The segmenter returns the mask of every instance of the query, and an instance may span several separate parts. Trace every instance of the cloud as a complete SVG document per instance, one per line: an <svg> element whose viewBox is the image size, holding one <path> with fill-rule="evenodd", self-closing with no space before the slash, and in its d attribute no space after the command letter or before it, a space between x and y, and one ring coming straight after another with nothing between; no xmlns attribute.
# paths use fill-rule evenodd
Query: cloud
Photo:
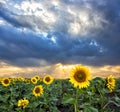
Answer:
<svg viewBox="0 0 120 112"><path fill-rule="evenodd" d="M7 4L3 4L1 3L0 13L1 17L11 24L17 27L27 28L37 32L43 31L41 32L49 32L54 31L59 32L57 31L65 32L69 34L86 35L92 32L90 31L92 30L102 28L102 24L105 22L107 22L102 17L101 13L94 9L89 2L78 2L80 1L72 2L73 4L72 6L71 1L66 2L57 0L58 1L53 0L51 3L51 1L43 2L45 1L35 2L23 1L20 3L13 2L13 1ZM11 10L7 10L10 8L11 8ZM94 11L94 13L91 12ZM4 9L4 13L3 11Z"/></svg>
<svg viewBox="0 0 120 112"><path fill-rule="evenodd" d="M48 61L51 59L49 58L55 57L53 56L59 52L59 47L58 49L57 45L54 45L52 40L50 39L46 39L42 38L34 33L27 33L27 34L21 31L15 29L11 27L7 27L2 26L2 28L0 27L1 38L0 39L0 58L7 61L12 63L16 62L20 62L20 61L18 61L23 59L23 61L21 61L21 63L17 63L20 65L23 65L22 62L26 63L25 65L29 65L31 64L26 64L31 62L32 59L33 61L33 63L38 61L35 61L36 59L41 60L42 59ZM29 62L24 62L25 60L25 59ZM36 65L38 65L37 62ZM37 58L35 59L33 58Z"/></svg>
<svg viewBox="0 0 120 112"><path fill-rule="evenodd" d="M120 22L120 10L119 6L120 4L119 0L113 1L102 0L98 2L94 0L89 1L87 0L80 0L82 1L76 0L77 1L71 0L54 0L45 2L43 1L16 1L10 0L8 3L6 0L0 2L0 35L1 33L0 41L0 59L5 62L18 66L43 66L50 65L58 63L69 64L83 63L84 64L97 66L104 65L119 65L120 63L119 59L120 55L120 46L119 48L120 40L120 28L119 30Z"/></svg>
<svg viewBox="0 0 120 112"><path fill-rule="evenodd" d="M74 64L68 65L64 65L60 63L51 65L44 66L30 67L19 67L10 65L6 63L0 62L0 77L21 77L19 76L30 78L34 76L35 75L40 75L40 77L44 77L46 74L50 74L51 75L55 78L59 78L61 79L65 78L69 78L71 72L71 68L72 70L73 66L75 66ZM97 67L91 66L87 66L90 71L91 71L92 77L92 78L101 76L102 77L106 77L111 74L115 76L113 77L119 77L120 66L112 66L108 65L106 66Z"/></svg>

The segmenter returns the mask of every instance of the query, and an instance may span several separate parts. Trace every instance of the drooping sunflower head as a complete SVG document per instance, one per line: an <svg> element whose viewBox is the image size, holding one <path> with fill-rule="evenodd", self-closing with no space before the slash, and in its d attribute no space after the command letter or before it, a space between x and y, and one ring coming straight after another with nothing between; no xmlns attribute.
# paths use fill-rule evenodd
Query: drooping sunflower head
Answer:
<svg viewBox="0 0 120 112"><path fill-rule="evenodd" d="M34 84L36 84L38 80L34 77L32 79L31 77L31 82Z"/></svg>
<svg viewBox="0 0 120 112"><path fill-rule="evenodd" d="M3 78L1 82L3 86L7 87L8 86L10 85L10 79L8 78Z"/></svg>
<svg viewBox="0 0 120 112"><path fill-rule="evenodd" d="M33 90L33 95L37 97L41 95L42 93L43 95L43 89L42 85L37 85L39 86L35 86Z"/></svg>
<svg viewBox="0 0 120 112"><path fill-rule="evenodd" d="M70 82L75 86L73 87L86 88L88 87L90 83L89 82L91 79L91 75L89 69L87 67L80 65L78 65L74 67L71 72L70 77Z"/></svg>
<svg viewBox="0 0 120 112"><path fill-rule="evenodd" d="M50 75L46 75L45 77L44 75L43 82L46 84L51 84L53 82L54 78Z"/></svg>
<svg viewBox="0 0 120 112"><path fill-rule="evenodd" d="M113 76L111 75L110 74L107 78L107 86L111 93L114 89L115 87L115 80Z"/></svg>
<svg viewBox="0 0 120 112"><path fill-rule="evenodd" d="M26 108L29 103L29 100L28 100L26 98L18 100L18 107L20 107L20 106L24 108Z"/></svg>

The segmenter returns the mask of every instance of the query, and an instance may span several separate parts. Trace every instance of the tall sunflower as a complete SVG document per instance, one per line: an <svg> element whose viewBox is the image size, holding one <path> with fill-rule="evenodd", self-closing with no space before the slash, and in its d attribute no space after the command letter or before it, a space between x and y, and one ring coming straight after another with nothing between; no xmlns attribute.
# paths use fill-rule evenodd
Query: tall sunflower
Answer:
<svg viewBox="0 0 120 112"><path fill-rule="evenodd" d="M35 86L33 90L33 95L37 97L41 95L42 93L43 95L43 89L42 85L37 85L39 86Z"/></svg>
<svg viewBox="0 0 120 112"><path fill-rule="evenodd" d="M3 78L1 81L2 85L6 87L10 85L10 79L8 78Z"/></svg>
<svg viewBox="0 0 120 112"><path fill-rule="evenodd" d="M26 98L18 100L18 107L21 107L26 108L29 103L29 100L28 100Z"/></svg>
<svg viewBox="0 0 120 112"><path fill-rule="evenodd" d="M52 83L54 79L51 75L46 75L45 77L44 75L43 82L48 85Z"/></svg>
<svg viewBox="0 0 120 112"><path fill-rule="evenodd" d="M80 65L78 65L74 67L71 72L70 76L70 80L69 81L75 86L73 87L77 87L81 89L82 88L87 88L90 84L90 82L89 82L91 79L91 74L87 67Z"/></svg>
<svg viewBox="0 0 120 112"><path fill-rule="evenodd" d="M110 74L107 78L107 86L111 93L114 89L115 87L115 80L113 76L111 75Z"/></svg>

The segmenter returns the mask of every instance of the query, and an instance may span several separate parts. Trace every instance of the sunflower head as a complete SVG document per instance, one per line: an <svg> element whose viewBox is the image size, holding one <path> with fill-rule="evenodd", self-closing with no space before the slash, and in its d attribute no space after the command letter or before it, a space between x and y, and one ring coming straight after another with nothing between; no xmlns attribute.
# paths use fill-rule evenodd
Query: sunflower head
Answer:
<svg viewBox="0 0 120 112"><path fill-rule="evenodd" d="M37 85L39 86L35 86L33 90L33 95L37 97L41 95L42 93L43 95L43 89L42 85Z"/></svg>
<svg viewBox="0 0 120 112"><path fill-rule="evenodd" d="M28 100L26 98L18 100L18 107L21 107L26 108L29 103L29 100Z"/></svg>
<svg viewBox="0 0 120 112"><path fill-rule="evenodd" d="M15 84L17 80L17 78L10 78L12 84Z"/></svg>
<svg viewBox="0 0 120 112"><path fill-rule="evenodd" d="M11 78L11 81L15 81L13 82L17 81L17 78Z"/></svg>
<svg viewBox="0 0 120 112"><path fill-rule="evenodd" d="M46 75L45 77L44 75L43 82L46 84L51 84L53 82L54 78L50 75Z"/></svg>
<svg viewBox="0 0 120 112"><path fill-rule="evenodd" d="M27 79L26 77L25 82L26 84L30 84L30 79Z"/></svg>
<svg viewBox="0 0 120 112"><path fill-rule="evenodd" d="M21 77L18 77L18 81L22 82L26 79L25 78Z"/></svg>
<svg viewBox="0 0 120 112"><path fill-rule="evenodd" d="M36 81L40 81L41 79L39 75L37 75L33 76L38 80Z"/></svg>
<svg viewBox="0 0 120 112"><path fill-rule="evenodd" d="M114 89L115 87L115 80L113 76L111 75L110 74L107 78L107 86L111 93Z"/></svg>
<svg viewBox="0 0 120 112"><path fill-rule="evenodd" d="M80 65L78 65L74 67L71 72L70 77L70 82L75 86L73 87L86 88L88 87L90 83L89 84L89 80L91 80L91 76L90 72L87 67Z"/></svg>
<svg viewBox="0 0 120 112"><path fill-rule="evenodd" d="M1 82L3 78L0 78L0 82Z"/></svg>
<svg viewBox="0 0 120 112"><path fill-rule="evenodd" d="M8 78L3 78L1 81L2 85L6 87L10 85L10 79Z"/></svg>
<svg viewBox="0 0 120 112"><path fill-rule="evenodd" d="M31 77L31 82L34 84L36 84L38 80L34 77L32 79Z"/></svg>

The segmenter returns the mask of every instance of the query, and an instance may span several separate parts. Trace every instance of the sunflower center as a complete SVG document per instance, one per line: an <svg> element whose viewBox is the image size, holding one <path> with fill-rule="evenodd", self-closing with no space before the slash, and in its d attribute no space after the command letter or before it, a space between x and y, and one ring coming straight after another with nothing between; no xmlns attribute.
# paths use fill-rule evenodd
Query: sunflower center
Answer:
<svg viewBox="0 0 120 112"><path fill-rule="evenodd" d="M36 94L40 93L40 88L36 88L35 91Z"/></svg>
<svg viewBox="0 0 120 112"><path fill-rule="evenodd" d="M46 77L45 80L46 82L50 82L50 78L48 77Z"/></svg>
<svg viewBox="0 0 120 112"><path fill-rule="evenodd" d="M9 82L9 80L7 79L3 81L5 82L3 83L8 84Z"/></svg>
<svg viewBox="0 0 120 112"><path fill-rule="evenodd" d="M39 77L38 76L35 77L38 81Z"/></svg>
<svg viewBox="0 0 120 112"><path fill-rule="evenodd" d="M34 80L33 78L33 82L36 82L35 78Z"/></svg>
<svg viewBox="0 0 120 112"><path fill-rule="evenodd" d="M84 82L86 78L85 75L85 73L83 72L77 72L74 76L75 80L78 82Z"/></svg>
<svg viewBox="0 0 120 112"><path fill-rule="evenodd" d="M112 82L112 79L110 77L109 82Z"/></svg>
<svg viewBox="0 0 120 112"><path fill-rule="evenodd" d="M21 105L24 106L25 104L24 100L23 102L22 100Z"/></svg>

